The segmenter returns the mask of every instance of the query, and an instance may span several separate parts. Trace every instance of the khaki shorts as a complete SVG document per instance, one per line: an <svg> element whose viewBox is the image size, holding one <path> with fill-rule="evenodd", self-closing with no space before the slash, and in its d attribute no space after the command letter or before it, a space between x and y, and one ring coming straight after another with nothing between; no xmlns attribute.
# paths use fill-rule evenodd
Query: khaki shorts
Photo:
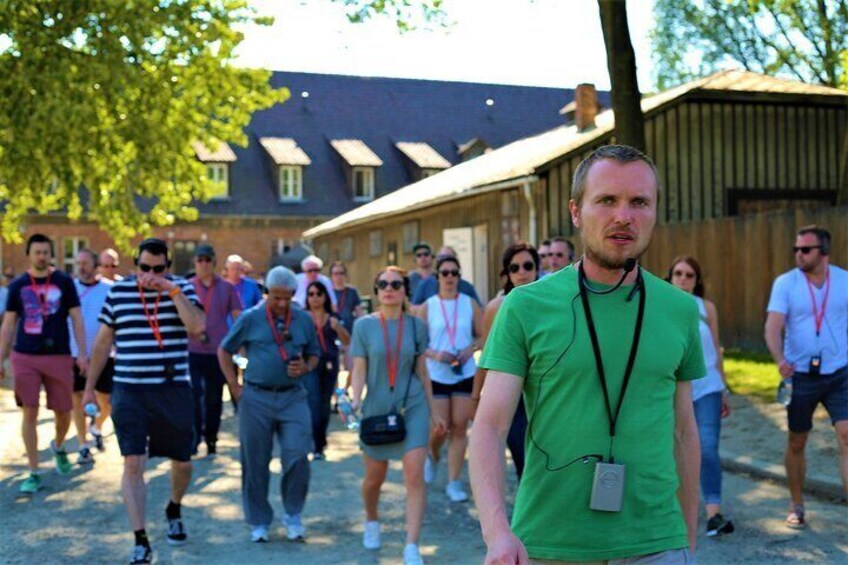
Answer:
<svg viewBox="0 0 848 565"><path fill-rule="evenodd" d="M656 553L629 558L625 558L606 560L600 560L585 562L580 562L540 559L530 559L531 565L695 565L696 562L689 549L674 549Z"/></svg>

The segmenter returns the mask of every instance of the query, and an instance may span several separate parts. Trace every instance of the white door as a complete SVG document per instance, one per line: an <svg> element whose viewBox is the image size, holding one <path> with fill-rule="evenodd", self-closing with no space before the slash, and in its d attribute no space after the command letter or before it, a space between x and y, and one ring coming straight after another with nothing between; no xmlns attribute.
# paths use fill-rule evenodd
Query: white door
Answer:
<svg viewBox="0 0 848 565"><path fill-rule="evenodd" d="M483 304L487 304L489 298L488 294L489 288L488 276L489 272L488 237L488 227L485 223L474 227L474 252L473 256L474 272L474 286Z"/></svg>
<svg viewBox="0 0 848 565"><path fill-rule="evenodd" d="M455 249L461 265L462 277L474 286L481 300L485 304L488 298L488 261L487 226L483 224L470 228L453 228L443 230L443 245L449 246Z"/></svg>

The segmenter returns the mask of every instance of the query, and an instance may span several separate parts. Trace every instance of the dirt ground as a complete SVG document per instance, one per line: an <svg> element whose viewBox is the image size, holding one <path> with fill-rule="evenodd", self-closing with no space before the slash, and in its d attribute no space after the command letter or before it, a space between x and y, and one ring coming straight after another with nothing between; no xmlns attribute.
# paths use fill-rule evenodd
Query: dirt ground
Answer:
<svg viewBox="0 0 848 565"><path fill-rule="evenodd" d="M201 563L380 564L400 563L403 544L403 491L399 464L392 464L382 499L383 549L375 552L361 548L363 514L359 489L362 467L355 435L333 421L327 461L313 463L310 493L304 515L308 543L287 543L278 521L268 544L251 544L240 508L240 469L232 408L227 406L217 458L198 457L192 485L184 502L184 516L190 539L183 548L170 548L164 541L164 510L169 492L168 463L157 459L148 466L148 527L158 563ZM26 469L19 429L20 414L13 401L8 379L0 388L0 563L124 563L132 542L120 497L121 461L114 436L107 437L107 450L88 471L78 467L66 478L55 473L48 451L53 426L51 412L43 411L38 428L46 488L34 496L19 495L18 488ZM788 499L783 485L725 472L725 508L739 526L736 533L718 540L699 539L698 563L845 563L848 558L848 509L837 501L812 497L808 502L810 528L799 533L782 526ZM444 492L444 467L430 492L421 546L426 563L481 563L485 554L474 504L450 503ZM723 435L723 448L780 463L786 427L780 407L753 403L742 397L733 398L736 413L727 422ZM836 476L835 444L830 426L819 417L811 437L810 470ZM279 493L279 461L274 461L271 499L277 512L281 512ZM515 480L510 467L509 492L514 494ZM73 449L77 440L69 440L68 448Z"/></svg>

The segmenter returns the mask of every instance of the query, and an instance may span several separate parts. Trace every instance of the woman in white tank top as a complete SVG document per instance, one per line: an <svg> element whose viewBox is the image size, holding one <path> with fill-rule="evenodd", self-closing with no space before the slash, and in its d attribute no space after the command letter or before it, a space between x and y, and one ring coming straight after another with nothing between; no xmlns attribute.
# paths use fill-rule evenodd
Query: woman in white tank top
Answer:
<svg viewBox="0 0 848 565"><path fill-rule="evenodd" d="M477 340L481 335L482 312L480 306L467 295L459 293L460 267L458 259L451 257L442 257L437 262L438 294L428 299L418 310L418 315L427 322L429 341L425 355L427 368L433 388L433 412L444 421L449 422L449 430L431 433L429 451L424 474L425 482L430 483L434 480L442 446L446 439L450 438L448 450L448 481L446 491L452 501L461 502L468 499L468 495L462 484L461 478L467 445L467 427L475 412L471 396L476 365L473 355L478 348Z"/></svg>
<svg viewBox="0 0 848 565"><path fill-rule="evenodd" d="M699 431L701 447L701 490L707 516L707 537L734 532L733 523L721 514L721 466L719 454L719 440L721 428L721 419L731 414L718 335L718 318L716 306L704 297L704 287L701 267L693 257L682 256L674 259L667 280L680 289L693 295L698 305L700 317L699 328L707 375L692 382L694 409Z"/></svg>

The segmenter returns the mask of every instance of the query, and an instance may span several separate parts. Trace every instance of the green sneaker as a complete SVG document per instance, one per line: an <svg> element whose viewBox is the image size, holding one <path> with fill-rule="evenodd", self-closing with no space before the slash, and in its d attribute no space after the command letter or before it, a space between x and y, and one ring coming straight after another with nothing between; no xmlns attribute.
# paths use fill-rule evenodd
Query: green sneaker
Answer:
<svg viewBox="0 0 848 565"><path fill-rule="evenodd" d="M42 480L40 474L36 473L31 473L28 478L24 480L20 487L20 492L30 494L36 493L38 491L42 488Z"/></svg>
<svg viewBox="0 0 848 565"><path fill-rule="evenodd" d="M57 470L62 475L68 475L72 470L73 466L69 459L66 451L62 448L58 448L55 446L55 442L51 441L51 448L53 452Z"/></svg>

